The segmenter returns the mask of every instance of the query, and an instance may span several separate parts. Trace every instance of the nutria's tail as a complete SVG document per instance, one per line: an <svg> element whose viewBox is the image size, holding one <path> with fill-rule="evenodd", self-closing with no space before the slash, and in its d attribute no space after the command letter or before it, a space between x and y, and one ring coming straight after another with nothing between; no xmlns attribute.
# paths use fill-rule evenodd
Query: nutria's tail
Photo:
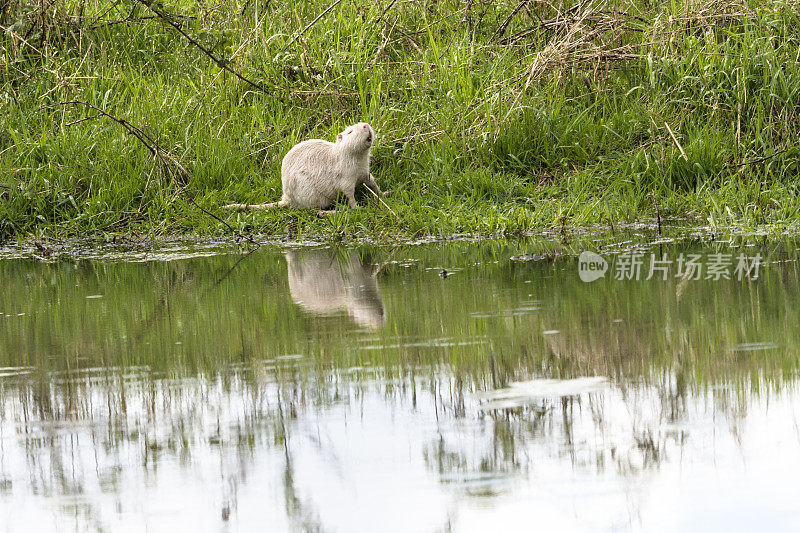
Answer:
<svg viewBox="0 0 800 533"><path fill-rule="evenodd" d="M233 209L244 210L249 209L253 210L258 209L266 209L278 207L282 207L289 204L286 199L282 199L281 201L277 202L262 204L230 204L223 206L223 209Z"/></svg>

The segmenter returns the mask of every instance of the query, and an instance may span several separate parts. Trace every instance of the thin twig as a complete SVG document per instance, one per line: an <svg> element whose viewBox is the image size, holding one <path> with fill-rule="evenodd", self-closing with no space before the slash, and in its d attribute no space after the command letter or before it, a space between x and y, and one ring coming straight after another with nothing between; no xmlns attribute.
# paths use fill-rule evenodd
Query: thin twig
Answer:
<svg viewBox="0 0 800 533"><path fill-rule="evenodd" d="M263 26L263 22L270 13L268 9L265 11L264 15L250 32L238 48L232 53L228 59L231 62L239 53L242 50L250 43L254 34ZM224 71L220 71L215 77L214 79L215 83L219 76Z"/></svg>
<svg viewBox="0 0 800 533"><path fill-rule="evenodd" d="M237 72L228 66L222 58L218 58L209 50L182 30L180 26L170 19L168 15L164 13L147 0L135 0L147 7L161 18L165 22L174 28L192 44L199 49L216 63L218 67L227 71L256 89L266 93L270 92L266 87L247 78Z"/></svg>
<svg viewBox="0 0 800 533"><path fill-rule="evenodd" d="M754 164L760 163L782 154L787 152L789 148L785 148L774 153L770 155L747 161L737 164L733 164L728 167L730 168L738 168Z"/></svg>
<svg viewBox="0 0 800 533"><path fill-rule="evenodd" d="M237 238L246 240L252 244L260 247L262 245L251 238L251 237L243 234L234 229L235 228L222 219L214 214L198 205L193 199L190 198L186 201L191 205L192 205L204 213L213 218L227 227Z"/></svg>
<svg viewBox="0 0 800 533"><path fill-rule="evenodd" d="M165 163L169 161L181 172L184 177L188 177L188 171L170 154L159 149L157 142L151 138L139 128L133 125L127 121L114 116L106 112L90 103L76 100L41 107L40 110L44 109L73 104L83 105L95 110L99 114L92 117L86 117L86 119L104 116L117 123L138 139L143 145L149 149L154 156L158 156ZM244 235L237 231L229 224L217 216L198 205L191 197L187 202L209 216L225 225L237 238L246 240L257 246L261 245L248 236Z"/></svg>
<svg viewBox="0 0 800 533"><path fill-rule="evenodd" d="M131 23L136 23L161 18L156 15L146 16L136 18L132 18L129 16L124 18L104 21L98 19L96 25L89 27L93 30L98 28L120 24ZM176 18L180 18L188 20L195 20L196 16L188 16L172 13L169 15Z"/></svg>
<svg viewBox="0 0 800 533"><path fill-rule="evenodd" d="M397 1L398 0L391 0L391 1L387 6L382 12L379 18L383 18L394 5Z"/></svg>
<svg viewBox="0 0 800 533"><path fill-rule="evenodd" d="M490 40L490 42L494 42L503 36L509 24L512 20L515 15L527 4L529 0L522 0L517 6L498 28L495 33Z"/></svg>
<svg viewBox="0 0 800 533"><path fill-rule="evenodd" d="M121 119L87 102L78 100L73 100L40 107L38 110L47 109L68 105L82 105L90 108L98 112L99 116L103 116L122 126L126 131L138 139L151 153L155 157L159 158L168 168L170 163L174 168L178 170L179 175L185 180L189 177L189 173L171 153L160 149L158 142L145 133L142 129L132 124L125 119Z"/></svg>
<svg viewBox="0 0 800 533"><path fill-rule="evenodd" d="M103 116L122 126L127 132L134 136L154 155L158 155L158 150L155 146L156 142L139 128L127 121L119 118L87 102L78 100L71 100L41 107L36 110L50 109L55 107L71 105L82 105L90 108L98 112L98 116Z"/></svg>
<svg viewBox="0 0 800 533"><path fill-rule="evenodd" d="M91 115L75 121L66 124L63 126L67 127L86 121L91 120L105 115L97 114L95 115Z"/></svg>
<svg viewBox="0 0 800 533"><path fill-rule="evenodd" d="M327 8L308 24L298 33L282 48L281 52L285 51L291 45L309 29L324 16L340 3L343 0L337 0Z"/></svg>

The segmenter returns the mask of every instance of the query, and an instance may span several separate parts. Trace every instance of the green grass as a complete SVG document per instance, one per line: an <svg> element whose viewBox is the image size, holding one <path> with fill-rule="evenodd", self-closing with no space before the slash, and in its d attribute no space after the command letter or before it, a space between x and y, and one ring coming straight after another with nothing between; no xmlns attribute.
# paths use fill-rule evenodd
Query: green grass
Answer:
<svg viewBox="0 0 800 533"><path fill-rule="evenodd" d="M212 212L237 231L334 240L365 238L379 240L460 233L516 235L545 227L619 223L654 219L658 204L661 215L719 227L793 229L798 222L798 111L800 104L800 8L789 2L666 3L602 1L524 4L512 17L518 1L361 2L345 0L309 26L331 4L326 0L205 4L186 0L156 3L188 34L264 91L238 80L138 1L10 0L0 11L0 237L61 237L108 233L157 235L231 233L231 229L197 207ZM292 145L307 138L332 138L348 124L368 120L379 134L371 168L398 218L365 198L357 211L345 208L328 220L294 209L233 213L218 208L227 202L272 202L280 198L280 160ZM84 101L141 129L164 157L157 157L119 124L97 113L73 100Z"/></svg>

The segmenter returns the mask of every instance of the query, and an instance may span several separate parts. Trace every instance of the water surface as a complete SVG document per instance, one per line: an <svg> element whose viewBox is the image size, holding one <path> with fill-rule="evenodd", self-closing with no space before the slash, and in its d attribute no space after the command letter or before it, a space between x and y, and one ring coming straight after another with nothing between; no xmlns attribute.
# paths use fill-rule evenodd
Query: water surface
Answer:
<svg viewBox="0 0 800 533"><path fill-rule="evenodd" d="M641 279L624 279L629 242L594 249L610 264L605 276L587 284L579 275L578 247L556 242L426 244L400 247L314 248L221 253L217 247L64 257L48 262L21 258L0 260L0 512L4 531L62 530L155 531L170 530L469 531L513 530L604 531L790 531L800 523L796 486L800 462L798 368L800 361L800 273L794 241L769 245L745 239L725 243L674 242L643 246ZM706 269L716 254L730 255L727 277L679 275L677 258L695 254ZM757 276L736 276L736 257L759 255L763 262ZM651 255L673 262L646 280Z"/></svg>

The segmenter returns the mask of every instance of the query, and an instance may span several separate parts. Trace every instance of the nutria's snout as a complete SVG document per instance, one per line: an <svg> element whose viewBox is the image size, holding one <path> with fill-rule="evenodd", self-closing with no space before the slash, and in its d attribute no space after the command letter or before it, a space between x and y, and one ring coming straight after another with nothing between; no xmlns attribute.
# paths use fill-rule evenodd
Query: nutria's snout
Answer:
<svg viewBox="0 0 800 533"><path fill-rule="evenodd" d="M372 144L373 138L373 131L371 127L368 123L363 123L362 127L367 133L366 139L365 141L368 146Z"/></svg>

